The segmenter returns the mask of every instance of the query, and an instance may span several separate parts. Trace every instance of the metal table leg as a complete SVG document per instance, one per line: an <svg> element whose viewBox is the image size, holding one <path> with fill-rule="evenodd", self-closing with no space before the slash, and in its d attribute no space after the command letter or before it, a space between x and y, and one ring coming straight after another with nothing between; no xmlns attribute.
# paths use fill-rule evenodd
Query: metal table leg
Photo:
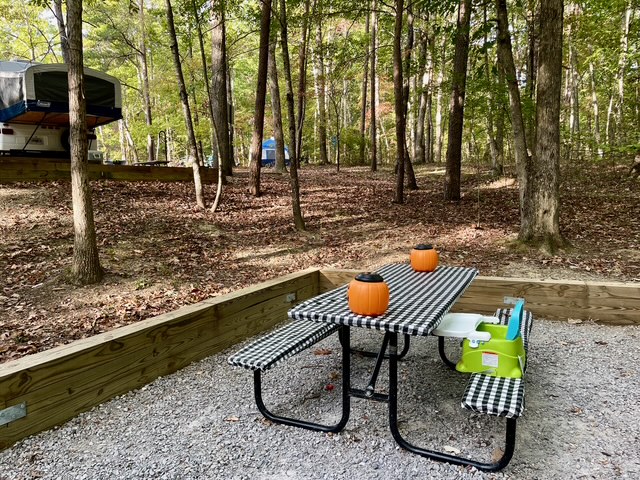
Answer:
<svg viewBox="0 0 640 480"><path fill-rule="evenodd" d="M263 401L262 396L261 374L260 370L254 370L254 394L256 403L259 410L266 418L276 423L303 428L311 430L326 432L339 432L345 427L348 421L350 413L350 392L351 388L350 383L350 334L349 327L345 326L341 326L339 333L342 346L342 412L341 417L337 424L333 425L326 425L278 415L274 414L267 409Z"/></svg>
<svg viewBox="0 0 640 480"><path fill-rule="evenodd" d="M509 462L514 452L516 432L516 419L511 418L507 419L505 445L504 454L496 463L486 463L478 462L474 460L456 456L446 453L426 449L413 445L403 438L398 427L398 366L397 343L397 333L392 333L389 342L389 423L391 432L393 437L400 446L412 452L427 458L438 461L451 463L456 465L471 466L483 471L497 471L505 467Z"/></svg>

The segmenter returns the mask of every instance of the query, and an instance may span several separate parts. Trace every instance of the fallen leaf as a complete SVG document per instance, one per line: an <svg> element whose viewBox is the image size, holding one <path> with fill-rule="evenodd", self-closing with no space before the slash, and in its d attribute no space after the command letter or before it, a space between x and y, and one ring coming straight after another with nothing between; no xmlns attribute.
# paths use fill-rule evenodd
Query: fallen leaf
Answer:
<svg viewBox="0 0 640 480"><path fill-rule="evenodd" d="M579 319L568 318L567 321L567 323L572 324L581 324L583 320Z"/></svg>
<svg viewBox="0 0 640 480"><path fill-rule="evenodd" d="M225 418L225 421L230 422L236 422L240 420L239 417L235 416L232 416Z"/></svg>
<svg viewBox="0 0 640 480"><path fill-rule="evenodd" d="M445 452L455 454L457 455L461 453L462 452L458 449L454 447L450 446L444 446L444 448Z"/></svg>
<svg viewBox="0 0 640 480"><path fill-rule="evenodd" d="M333 353L332 350L324 348L317 348L319 349L315 349L313 353L320 356L329 355Z"/></svg>

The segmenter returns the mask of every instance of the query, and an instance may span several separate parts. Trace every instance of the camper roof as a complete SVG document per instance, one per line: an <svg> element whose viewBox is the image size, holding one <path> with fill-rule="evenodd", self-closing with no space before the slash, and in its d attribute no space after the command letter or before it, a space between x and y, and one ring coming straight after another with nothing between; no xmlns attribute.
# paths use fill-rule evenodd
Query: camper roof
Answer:
<svg viewBox="0 0 640 480"><path fill-rule="evenodd" d="M0 122L6 122L39 125L68 125L68 68L66 64L42 64L33 62L13 61L0 61ZM121 118L121 87L118 79L102 72L85 67L85 94L87 110L87 123L90 128L105 124Z"/></svg>

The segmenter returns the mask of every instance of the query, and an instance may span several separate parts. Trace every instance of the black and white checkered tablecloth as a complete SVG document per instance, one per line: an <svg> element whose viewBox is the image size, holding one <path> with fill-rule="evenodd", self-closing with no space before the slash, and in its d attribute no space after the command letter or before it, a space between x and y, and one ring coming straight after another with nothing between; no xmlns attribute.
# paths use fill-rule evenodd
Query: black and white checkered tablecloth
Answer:
<svg viewBox="0 0 640 480"><path fill-rule="evenodd" d="M413 335L428 335L440 322L442 318L479 273L475 268L440 266L433 272L415 272L409 264L389 264L378 270L390 288L390 304L384 315L376 317L363 316L352 313L348 307L347 286L342 287L326 292L301 303L290 310L288 314L292 320L308 320L369 328Z"/></svg>

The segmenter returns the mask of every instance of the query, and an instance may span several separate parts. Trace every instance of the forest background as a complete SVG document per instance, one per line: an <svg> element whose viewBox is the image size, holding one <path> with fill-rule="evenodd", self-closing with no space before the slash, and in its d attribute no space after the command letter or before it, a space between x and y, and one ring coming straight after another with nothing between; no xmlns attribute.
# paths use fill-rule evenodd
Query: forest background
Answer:
<svg viewBox="0 0 640 480"><path fill-rule="evenodd" d="M390 206L398 166L397 93L394 89L394 43L398 39L396 5L377 2L286 1L272 4L270 86L266 90L268 108L263 117L255 114L263 3L176 1L109 1L85 2L83 13L84 65L116 76L123 85L123 120L98 129L98 139L108 159L138 162L166 159L172 164L204 163L220 155L210 91L225 90L232 162L222 166L228 184L218 213L196 211L190 190L179 186L94 184L99 244L108 275L100 287L77 289L60 275L68 265L70 230L70 215L68 185L2 187L5 242L0 253L6 276L0 301L9 313L0 326L0 353L9 359L110 328L304 266L368 266L401 258L411 241L434 240L447 262L480 265L484 274L540 274L535 265L566 266L563 277L638 280L637 196L633 160L640 150L640 8L637 0L565 2L561 40L562 53L559 172L563 233L575 250L548 256L503 243L513 239L519 223L516 146L508 81L518 84L524 133L532 147L535 137L537 62L541 39L539 1L495 2L413 2L404 6L401 27L407 153L419 190L402 197L408 208ZM289 116L277 113L287 105L281 37L281 25L287 25L292 78L299 115L302 209L312 231L304 236L292 235L292 222L281 220L288 207L283 162L266 175L262 201L242 192L251 182L249 167L256 118L265 118L264 139L289 130ZM60 37L52 3L0 1L2 16L0 58L61 63ZM444 203L452 90L459 79L453 72L462 9L469 13L463 129L459 149L463 170L460 200ZM516 77L510 79L498 57L498 12L506 11ZM179 55L197 149L194 156L173 55ZM168 11L172 12L177 43L172 42ZM168 208L182 213L180 220L170 219ZM279 9L286 4L286 22L279 21ZM145 233L143 238L130 231L133 225ZM515 260L528 264L526 268L512 266ZM391 249L382 239L396 242Z"/></svg>

